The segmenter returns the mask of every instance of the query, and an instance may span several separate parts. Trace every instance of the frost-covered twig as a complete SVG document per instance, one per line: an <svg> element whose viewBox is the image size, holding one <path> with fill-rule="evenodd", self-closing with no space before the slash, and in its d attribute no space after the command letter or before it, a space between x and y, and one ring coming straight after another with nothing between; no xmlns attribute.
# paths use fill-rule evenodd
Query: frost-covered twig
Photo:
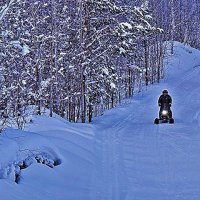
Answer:
<svg viewBox="0 0 200 200"><path fill-rule="evenodd" d="M11 0L3 6L0 10L0 22L6 14L10 7L14 2L16 0Z"/></svg>

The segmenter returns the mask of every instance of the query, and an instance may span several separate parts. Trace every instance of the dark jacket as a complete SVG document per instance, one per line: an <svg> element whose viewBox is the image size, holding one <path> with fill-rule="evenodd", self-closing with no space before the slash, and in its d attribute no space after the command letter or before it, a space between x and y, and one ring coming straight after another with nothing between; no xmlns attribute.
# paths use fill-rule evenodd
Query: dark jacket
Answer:
<svg viewBox="0 0 200 200"><path fill-rule="evenodd" d="M162 107L165 105L163 104L168 104L170 107L172 103L172 99L170 95L165 95L164 97L163 93L159 98L158 101L158 105Z"/></svg>

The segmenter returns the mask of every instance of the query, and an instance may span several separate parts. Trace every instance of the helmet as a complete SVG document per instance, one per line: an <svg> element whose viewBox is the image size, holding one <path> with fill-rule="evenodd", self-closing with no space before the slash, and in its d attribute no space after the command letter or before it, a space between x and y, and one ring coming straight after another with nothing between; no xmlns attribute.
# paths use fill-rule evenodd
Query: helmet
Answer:
<svg viewBox="0 0 200 200"><path fill-rule="evenodd" d="M163 93L168 93L168 91L166 89L161 92Z"/></svg>

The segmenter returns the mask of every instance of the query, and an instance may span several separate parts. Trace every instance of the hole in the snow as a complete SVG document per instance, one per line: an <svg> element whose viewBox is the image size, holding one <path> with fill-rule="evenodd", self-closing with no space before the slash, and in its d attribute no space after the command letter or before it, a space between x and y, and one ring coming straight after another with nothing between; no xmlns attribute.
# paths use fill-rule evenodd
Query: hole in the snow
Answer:
<svg viewBox="0 0 200 200"><path fill-rule="evenodd" d="M32 164L35 162L35 163L39 163L47 166L51 168L53 168L61 164L61 159L51 159L51 156L47 155L49 154L43 153L42 154L38 154L32 157L30 157L26 158L23 162L21 162L17 165L14 167L19 170L15 170L15 182L18 184L20 181L20 177L21 171L27 168Z"/></svg>
<svg viewBox="0 0 200 200"><path fill-rule="evenodd" d="M54 166L57 166L61 164L62 163L60 159L56 159L58 160L54 160Z"/></svg>

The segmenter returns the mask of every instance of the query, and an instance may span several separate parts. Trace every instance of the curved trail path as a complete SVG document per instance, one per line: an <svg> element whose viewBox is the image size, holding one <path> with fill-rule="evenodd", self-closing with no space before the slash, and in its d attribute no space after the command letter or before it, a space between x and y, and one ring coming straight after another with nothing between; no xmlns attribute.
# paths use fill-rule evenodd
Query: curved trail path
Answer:
<svg viewBox="0 0 200 200"><path fill-rule="evenodd" d="M105 116L100 117L94 122L95 128L95 171L93 175L91 193L91 199L106 200L200 200L200 96L200 68L196 67L200 62L199 53L187 51L187 47L179 44L176 48L177 55L171 61L169 69L166 78L161 84L149 87L147 91L137 94L127 105L122 105L115 109L107 112ZM175 124L164 124L154 125L153 121L157 114L157 99L161 91L167 87L173 99L173 106L172 108L175 120Z"/></svg>

